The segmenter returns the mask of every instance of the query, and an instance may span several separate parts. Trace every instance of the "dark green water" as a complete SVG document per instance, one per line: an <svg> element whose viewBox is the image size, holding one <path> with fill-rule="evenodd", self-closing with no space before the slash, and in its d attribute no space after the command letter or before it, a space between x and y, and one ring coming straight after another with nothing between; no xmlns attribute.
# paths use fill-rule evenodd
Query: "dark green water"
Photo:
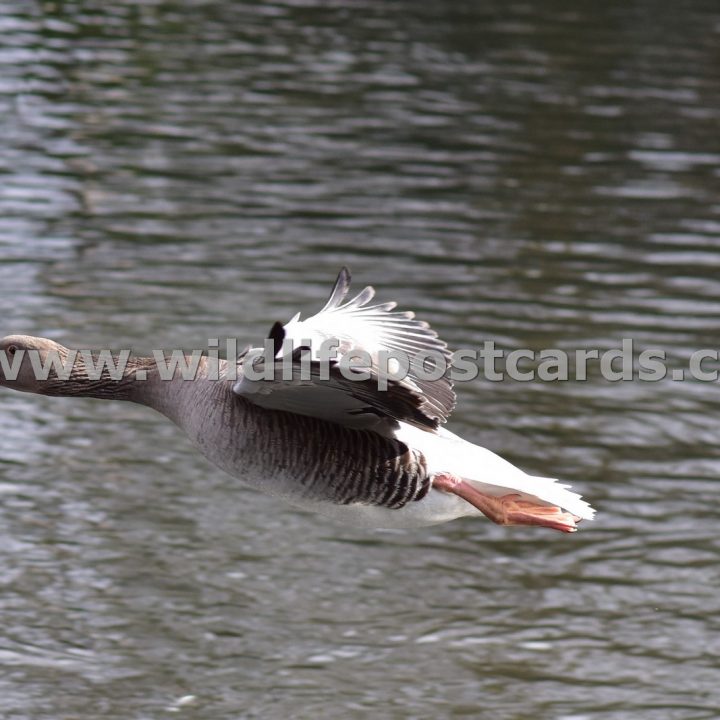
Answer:
<svg viewBox="0 0 720 720"><path fill-rule="evenodd" d="M432 323L453 347L475 348L491 338L504 348L612 348L631 336L639 348L662 348L678 368L699 348L720 348L720 6L715 2L504 3L500 2L45 2L0 2L0 331L52 336L70 347L203 348L210 337L236 336L247 343L265 335L272 321L320 307L340 265ZM610 383L594 374L584 383L462 383L451 429L537 474L566 478L599 508L598 520L571 537L468 520L416 531L374 533L339 527L246 489L206 464L171 425L140 407L0 394L0 716L14 720L204 718L491 718L495 720L710 720L718 717L720 634L718 499L720 471L720 389L702 382Z"/></svg>

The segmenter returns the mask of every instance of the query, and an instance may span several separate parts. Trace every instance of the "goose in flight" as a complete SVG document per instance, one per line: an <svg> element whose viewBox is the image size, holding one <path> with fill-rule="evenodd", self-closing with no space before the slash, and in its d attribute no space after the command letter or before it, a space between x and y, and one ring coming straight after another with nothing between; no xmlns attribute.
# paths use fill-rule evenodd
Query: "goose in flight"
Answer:
<svg viewBox="0 0 720 720"><path fill-rule="evenodd" d="M350 273L343 267L328 301L319 313L301 321L299 313L284 325L275 322L263 347L246 350L234 362L201 357L191 378L186 377L179 365L165 378L158 358L116 357L118 373L103 365L97 374L91 353L76 353L49 339L13 334L0 340L0 386L48 396L67 396L125 400L147 405L175 422L210 461L231 475L271 495L346 523L371 528L404 528L444 522L464 516L484 515L497 524L538 526L573 533L581 519L592 519L594 510L576 494L554 479L529 475L492 452L462 439L443 427L456 402L449 371L451 354L435 332L411 313L396 311L394 302L371 304L375 291L370 286L348 301Z"/></svg>

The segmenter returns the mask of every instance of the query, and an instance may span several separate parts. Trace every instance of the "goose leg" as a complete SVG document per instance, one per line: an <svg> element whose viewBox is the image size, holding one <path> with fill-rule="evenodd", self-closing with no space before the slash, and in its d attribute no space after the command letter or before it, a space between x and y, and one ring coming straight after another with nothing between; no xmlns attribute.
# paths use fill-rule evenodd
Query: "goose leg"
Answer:
<svg viewBox="0 0 720 720"><path fill-rule="evenodd" d="M581 518L565 511L556 506L549 506L522 499L521 494L513 493L502 496L495 496L483 493L467 481L449 473L436 473L432 478L432 488L455 494L474 506L496 524L505 525L525 525L546 527L563 532L569 533L577 531L576 524Z"/></svg>

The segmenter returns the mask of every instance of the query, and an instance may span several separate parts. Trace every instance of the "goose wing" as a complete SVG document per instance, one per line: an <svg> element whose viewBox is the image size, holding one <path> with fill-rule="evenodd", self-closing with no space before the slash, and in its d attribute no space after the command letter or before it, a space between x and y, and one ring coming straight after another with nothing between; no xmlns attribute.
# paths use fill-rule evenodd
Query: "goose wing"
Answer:
<svg viewBox="0 0 720 720"><path fill-rule="evenodd" d="M415 319L413 313L396 311L396 302L369 304L375 294L373 287L367 287L347 302L351 273L344 267L340 272L329 299L320 312L304 320L298 314L286 324L274 323L263 351L252 350L238 359L240 379L234 385L234 392L263 407L317 417L353 427L378 429L395 427L398 421L405 421L427 430L434 430L447 419L455 404L455 396L449 374L451 355L446 345L426 323Z"/></svg>

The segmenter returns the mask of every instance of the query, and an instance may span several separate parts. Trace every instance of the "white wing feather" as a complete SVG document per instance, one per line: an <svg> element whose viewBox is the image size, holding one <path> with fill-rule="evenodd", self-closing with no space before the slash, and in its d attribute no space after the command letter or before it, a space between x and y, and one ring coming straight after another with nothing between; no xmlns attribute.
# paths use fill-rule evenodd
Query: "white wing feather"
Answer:
<svg viewBox="0 0 720 720"><path fill-rule="evenodd" d="M329 299L320 312L302 321L298 313L284 327L274 326L271 335L276 344L276 361L283 356L278 347L283 340L288 354L295 350L293 378L284 381L276 370L273 380L251 380L244 375L234 386L234 391L261 406L319 417L355 427L378 427L378 423L394 426L396 421L405 421L430 431L447 419L455 404L455 396L449 376L451 357L446 345L426 323L415 319L413 313L395 311L396 303L367 304L374 298L375 290L368 286L356 296L343 304L349 290L350 273L342 268ZM372 378L362 382L347 378L338 371L340 360L352 351L362 351L369 355L369 365L365 368ZM321 360L320 346L330 339L337 343L337 357L331 364L331 377L322 379L315 364ZM300 380L301 353L296 352L299 347L307 348L314 372L311 379ZM423 360L429 356L444 369L443 377L433 380L425 378ZM400 374L407 364L407 373ZM387 389L382 389L381 379Z"/></svg>

